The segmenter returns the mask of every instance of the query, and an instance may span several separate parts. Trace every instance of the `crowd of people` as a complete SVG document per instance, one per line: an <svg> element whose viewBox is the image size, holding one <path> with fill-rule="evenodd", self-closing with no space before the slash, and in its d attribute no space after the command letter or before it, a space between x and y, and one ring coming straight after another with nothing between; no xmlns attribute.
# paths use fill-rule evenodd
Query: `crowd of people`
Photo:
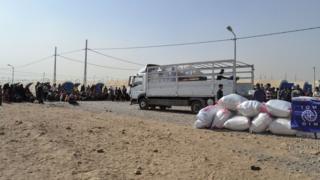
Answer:
<svg viewBox="0 0 320 180"><path fill-rule="evenodd" d="M30 90L32 83L30 83L24 86L23 84L19 83L11 84L7 83L2 86L0 84L0 106L3 101L8 103L13 102L35 102L42 103L45 101L63 101L68 102L71 104L77 104L77 101L96 100L124 101L129 101L130 97L125 86L119 87L106 86L102 84L94 84L90 86L86 86L78 84L72 84L71 88L67 88L62 84L57 84L43 83L37 82L34 89L35 94ZM301 89L299 85L295 85L291 88L278 88L272 87L269 83L265 85L257 83L254 88L254 94L252 95L252 99L262 102L266 102L271 99L279 99L291 102L292 97L307 96L320 97L319 87L315 87L313 92L309 89L305 90ZM223 87L219 85L219 89L221 92L218 91L219 100L223 95L222 89Z"/></svg>
<svg viewBox="0 0 320 180"><path fill-rule="evenodd" d="M32 83L25 85L19 83L11 84L7 83L2 86L0 84L0 106L3 101L8 103L13 102L35 102L42 103L45 101L63 101L68 102L71 104L77 104L77 101L94 100L99 100L122 101L126 101L130 100L129 95L125 86L120 87L104 86L103 84L87 86L82 85L79 90L79 84L75 84L71 86L67 87L62 84L55 85L57 84L43 83L37 82L34 88L34 94L32 93L31 88Z"/></svg>
<svg viewBox="0 0 320 180"><path fill-rule="evenodd" d="M298 84L293 86L291 87L293 88L284 88L280 89L280 88L271 87L269 83L265 85L257 83L255 86L253 97L253 99L262 102L266 102L271 99L277 99L284 100L290 102L293 97L305 96L316 97L320 97L320 94L319 87L315 87L313 93L311 89L309 89L303 90Z"/></svg>

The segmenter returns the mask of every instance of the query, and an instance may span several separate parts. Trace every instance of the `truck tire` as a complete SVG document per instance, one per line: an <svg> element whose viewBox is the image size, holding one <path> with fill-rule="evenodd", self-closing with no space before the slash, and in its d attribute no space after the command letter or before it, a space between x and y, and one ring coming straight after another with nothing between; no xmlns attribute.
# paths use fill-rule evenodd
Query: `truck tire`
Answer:
<svg viewBox="0 0 320 180"><path fill-rule="evenodd" d="M139 100L139 105L140 109L145 110L147 110L149 107L148 103L146 98L142 98L140 99Z"/></svg>
<svg viewBox="0 0 320 180"><path fill-rule="evenodd" d="M203 107L202 103L199 101L193 101L191 104L191 109L192 113L196 113L195 114L199 112Z"/></svg>

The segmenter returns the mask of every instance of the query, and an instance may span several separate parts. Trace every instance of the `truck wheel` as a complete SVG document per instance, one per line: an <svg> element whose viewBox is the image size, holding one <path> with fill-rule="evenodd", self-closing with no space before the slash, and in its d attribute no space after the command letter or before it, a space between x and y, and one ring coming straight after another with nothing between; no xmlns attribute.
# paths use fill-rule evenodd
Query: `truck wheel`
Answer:
<svg viewBox="0 0 320 180"><path fill-rule="evenodd" d="M147 100L145 98L141 98L139 101L139 105L140 109L144 110L148 109L149 106Z"/></svg>
<svg viewBox="0 0 320 180"><path fill-rule="evenodd" d="M191 105L191 111L196 114L197 113L203 108L202 103L199 101L193 101Z"/></svg>

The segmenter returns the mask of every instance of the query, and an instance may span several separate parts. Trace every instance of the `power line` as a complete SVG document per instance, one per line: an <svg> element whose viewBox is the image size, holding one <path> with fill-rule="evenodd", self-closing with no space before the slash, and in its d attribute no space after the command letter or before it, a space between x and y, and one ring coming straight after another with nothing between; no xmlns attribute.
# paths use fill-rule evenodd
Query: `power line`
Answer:
<svg viewBox="0 0 320 180"><path fill-rule="evenodd" d="M31 74L38 75L42 75L42 73L31 72L19 71L15 71L15 73L26 74Z"/></svg>
<svg viewBox="0 0 320 180"><path fill-rule="evenodd" d="M102 53L91 49L87 49L90 51L103 56L116 60L131 64L142 66L145 66L142 64L131 61L116 57Z"/></svg>
<svg viewBox="0 0 320 180"><path fill-rule="evenodd" d="M245 39L256 38L261 37L272 36L276 35L285 34L297 32L306 31L311 30L320 29L320 26L316 27L314 27L308 28L298 29L285 31L277 32L262 34L257 35L245 36L237 38L238 39Z"/></svg>
<svg viewBox="0 0 320 180"><path fill-rule="evenodd" d="M15 73L20 74L30 74L39 75L43 75L43 73L32 72L22 71L15 71ZM3 73L7 74L11 74L11 71L13 70L6 68L0 68L1 69L2 69L6 72L0 72L0 74ZM57 74L57 76L66 76L75 77L79 77L77 76L70 75L64 74Z"/></svg>
<svg viewBox="0 0 320 180"><path fill-rule="evenodd" d="M77 50L65 51L57 54L62 55L70 54L82 51L85 49L75 49Z"/></svg>
<svg viewBox="0 0 320 180"><path fill-rule="evenodd" d="M53 55L49 55L51 56L44 57L40 59L36 60L26 64L18 66L15 67L17 68L21 68L29 66L43 61L47 60L52 57L53 57Z"/></svg>
<svg viewBox="0 0 320 180"><path fill-rule="evenodd" d="M111 69L124 70L136 70L138 69L123 68L108 66L100 65L92 63L87 63L87 64L98 67L103 68ZM66 60L79 63L83 64L84 63L83 61L71 58L60 55L58 56Z"/></svg>
<svg viewBox="0 0 320 180"><path fill-rule="evenodd" d="M47 56L37 60L33 61L29 63L18 66L15 67L17 68L21 68L29 66L34 64L39 63L48 59L54 56L52 55L48 56ZM60 53L60 55L63 54L70 54L78 52L83 51L83 49L75 49L77 50L67 51Z"/></svg>
<svg viewBox="0 0 320 180"><path fill-rule="evenodd" d="M212 40L204 41L188 42L184 43L180 43L164 44L155 45L139 46L134 46L122 47L104 48L100 48L90 49L93 50L120 50L137 49L154 48L169 47L180 46L197 45L203 44L214 43L227 41L234 40L229 38L227 39Z"/></svg>
<svg viewBox="0 0 320 180"><path fill-rule="evenodd" d="M90 50L122 50L137 49L152 48L171 47L180 46L197 45L204 44L221 42L233 40L233 39L228 38L230 39L220 39L216 40L200 41L191 42L181 43L161 44L155 45L137 46L120 47L102 48L96 48ZM291 33L304 31L320 29L320 26L315 27L305 28L292 30L284 31L269 33L255 35L239 37L236 39L246 39L262 37L277 35Z"/></svg>

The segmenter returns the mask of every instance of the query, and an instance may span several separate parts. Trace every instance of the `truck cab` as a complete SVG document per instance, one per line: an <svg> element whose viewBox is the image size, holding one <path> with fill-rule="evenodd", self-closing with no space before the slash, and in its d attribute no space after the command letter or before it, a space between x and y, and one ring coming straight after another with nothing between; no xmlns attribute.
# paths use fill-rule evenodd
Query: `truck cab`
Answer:
<svg viewBox="0 0 320 180"><path fill-rule="evenodd" d="M136 75L130 76L129 75L128 85L130 89L129 92L131 104L137 104L138 102L139 97L145 95L145 79L146 71L148 67L158 66L160 65L154 64L147 64L144 68L140 69L138 73Z"/></svg>
<svg viewBox="0 0 320 180"><path fill-rule="evenodd" d="M140 95L145 93L144 84L144 74L136 74L138 75L130 76L129 78L129 82L128 86L130 87L129 93L131 102L131 104L136 104L139 96Z"/></svg>

